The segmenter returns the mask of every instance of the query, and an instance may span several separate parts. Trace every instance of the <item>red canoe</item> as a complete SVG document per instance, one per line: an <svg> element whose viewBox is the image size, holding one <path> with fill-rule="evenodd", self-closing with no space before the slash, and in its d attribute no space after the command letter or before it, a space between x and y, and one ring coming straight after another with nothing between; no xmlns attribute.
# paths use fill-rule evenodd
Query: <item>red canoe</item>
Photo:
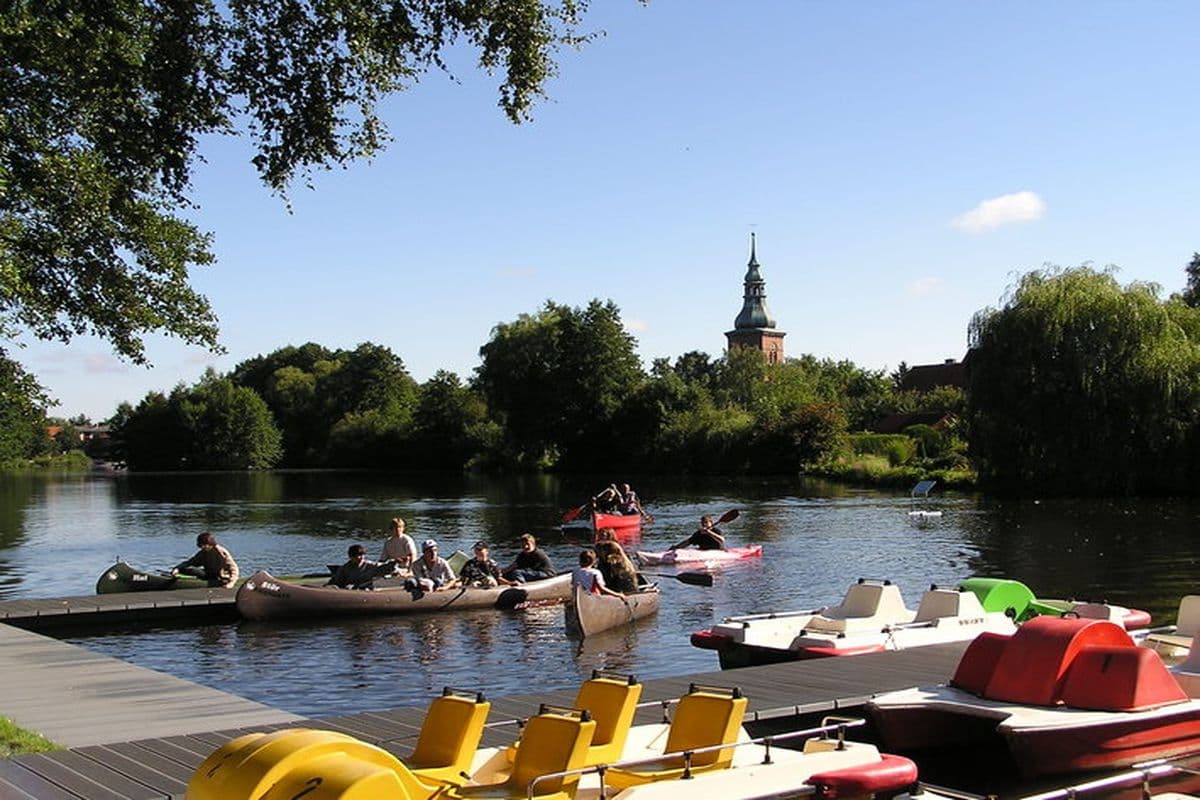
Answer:
<svg viewBox="0 0 1200 800"><path fill-rule="evenodd" d="M613 529L618 536L635 534L640 532L641 526L641 515L636 514L622 515L605 514L597 512L592 515L593 529L597 531L606 528Z"/></svg>

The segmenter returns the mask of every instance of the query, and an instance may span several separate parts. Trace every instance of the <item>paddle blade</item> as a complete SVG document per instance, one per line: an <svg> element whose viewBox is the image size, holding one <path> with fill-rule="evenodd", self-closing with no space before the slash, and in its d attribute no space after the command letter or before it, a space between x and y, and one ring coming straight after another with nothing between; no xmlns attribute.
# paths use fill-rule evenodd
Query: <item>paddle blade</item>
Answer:
<svg viewBox="0 0 1200 800"><path fill-rule="evenodd" d="M740 515L740 511L737 509L732 509L720 516L717 523L726 523L737 519Z"/></svg>
<svg viewBox="0 0 1200 800"><path fill-rule="evenodd" d="M500 593L495 602L494 607L503 610L514 610L524 603L528 600L528 592L524 589L516 587L510 587Z"/></svg>
<svg viewBox="0 0 1200 800"><path fill-rule="evenodd" d="M564 523L573 521L578 518L584 509L584 505L570 510L562 515L562 521Z"/></svg>
<svg viewBox="0 0 1200 800"><path fill-rule="evenodd" d="M709 587L713 586L714 581L712 575L704 572L684 572L674 575L675 579L685 584L697 586Z"/></svg>

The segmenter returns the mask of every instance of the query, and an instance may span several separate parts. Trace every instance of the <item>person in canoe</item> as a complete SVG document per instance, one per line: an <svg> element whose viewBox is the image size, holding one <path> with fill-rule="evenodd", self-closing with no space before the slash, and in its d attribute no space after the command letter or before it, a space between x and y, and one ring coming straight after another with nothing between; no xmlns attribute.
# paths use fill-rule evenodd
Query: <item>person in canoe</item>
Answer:
<svg viewBox="0 0 1200 800"><path fill-rule="evenodd" d="M528 533L520 535L521 549L511 564L503 570L503 577L516 583L523 583L553 577L556 573L552 563L547 555L537 547L537 543L535 537Z"/></svg>
<svg viewBox="0 0 1200 800"><path fill-rule="evenodd" d="M604 594L625 599L623 594L608 587L600 570L595 566L597 558L595 550L589 548L582 551L579 556L579 567L572 572L572 587L577 586L593 594Z"/></svg>
<svg viewBox="0 0 1200 800"><path fill-rule="evenodd" d="M634 515L645 517L646 515L641 505L637 494L628 483L623 483L620 487L616 510L620 515Z"/></svg>
<svg viewBox="0 0 1200 800"><path fill-rule="evenodd" d="M426 539L422 545L422 556L412 564L412 577L405 582L405 586L412 594L414 600L420 599L425 593L459 587L460 582L449 563L438 555L438 543L432 539Z"/></svg>
<svg viewBox="0 0 1200 800"><path fill-rule="evenodd" d="M715 526L711 515L703 515L700 522L700 528L684 540L670 547L671 550L695 547L701 550L725 550L725 540L723 534Z"/></svg>
<svg viewBox="0 0 1200 800"><path fill-rule="evenodd" d="M482 541L478 541L473 546L474 558L463 565L459 574L459 579L464 585L482 588L492 588L498 585L515 585L515 582L508 579L503 576L496 562L490 558L488 545Z"/></svg>
<svg viewBox="0 0 1200 800"><path fill-rule="evenodd" d="M607 586L619 592L636 592L639 581L636 569L618 541L616 541L615 532L608 527L597 532L594 547L597 556L596 567L601 573Z"/></svg>
<svg viewBox="0 0 1200 800"><path fill-rule="evenodd" d="M374 578L391 575L397 566L394 561L374 561L367 559L365 546L355 543L347 549L348 560L337 568L326 585L340 588L369 590L374 588Z"/></svg>
<svg viewBox="0 0 1200 800"><path fill-rule="evenodd" d="M591 501L591 505L594 511L603 514L615 514L620 513L619 506L621 499L621 493L614 483L593 497Z"/></svg>
<svg viewBox="0 0 1200 800"><path fill-rule="evenodd" d="M398 517L391 520L391 536L385 541L380 558L381 562L393 561L396 565L394 573L406 573L410 570L412 563L418 556L416 545L413 539L405 533L406 523L402 518Z"/></svg>
<svg viewBox="0 0 1200 800"><path fill-rule="evenodd" d="M239 567L229 551L218 543L212 533L206 532L197 536L196 543L199 548L198 552L172 569L171 575L187 574L205 580L210 587L233 587L239 576Z"/></svg>

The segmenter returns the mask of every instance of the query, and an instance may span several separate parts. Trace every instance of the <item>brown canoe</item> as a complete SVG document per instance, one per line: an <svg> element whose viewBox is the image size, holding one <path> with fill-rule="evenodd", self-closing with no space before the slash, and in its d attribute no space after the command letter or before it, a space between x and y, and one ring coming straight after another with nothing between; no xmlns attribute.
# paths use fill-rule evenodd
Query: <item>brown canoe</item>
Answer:
<svg viewBox="0 0 1200 800"><path fill-rule="evenodd" d="M593 594L575 586L565 606L565 622L568 635L580 638L619 626L628 624L657 612L660 598L658 586L652 583L641 588L639 592L627 594L624 599L609 595Z"/></svg>
<svg viewBox="0 0 1200 800"><path fill-rule="evenodd" d="M471 609L516 609L531 605L544 605L563 601L569 596L571 585L570 573L523 584L518 587L470 588L428 592L416 600L403 586L382 581L382 587L372 590L343 589L327 586L305 586L280 579L260 570L250 577L237 592L236 602L239 613L246 619L256 620L342 616L388 615L453 611Z"/></svg>

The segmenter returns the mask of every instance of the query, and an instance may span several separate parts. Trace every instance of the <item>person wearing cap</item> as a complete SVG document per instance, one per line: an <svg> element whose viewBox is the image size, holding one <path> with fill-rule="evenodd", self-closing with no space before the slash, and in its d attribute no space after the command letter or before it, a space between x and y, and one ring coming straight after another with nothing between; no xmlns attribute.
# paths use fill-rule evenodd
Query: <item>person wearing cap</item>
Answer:
<svg viewBox="0 0 1200 800"><path fill-rule="evenodd" d="M239 576L239 569L230 552L218 543L212 533L206 532L198 535L195 542L199 548L198 552L172 569L171 575L187 574L205 580L210 587L233 587Z"/></svg>
<svg viewBox="0 0 1200 800"><path fill-rule="evenodd" d="M459 578L465 585L483 588L490 588L500 585L515 585L515 582L508 579L503 576L496 562L490 558L488 545L482 541L478 541L473 545L474 558L464 564L460 571Z"/></svg>
<svg viewBox="0 0 1200 800"><path fill-rule="evenodd" d="M422 545L422 556L412 564L412 577L405 582L405 586L413 595L414 600L420 599L426 592L442 590L458 587L459 582L448 562L438 555L438 543L432 539L426 539Z"/></svg>
<svg viewBox="0 0 1200 800"><path fill-rule="evenodd" d="M513 563L503 570L503 576L508 579L517 583L521 583L553 577L556 573L552 563L546 554L537 547L536 539L531 534L525 533L520 536L521 550L517 555Z"/></svg>
<svg viewBox="0 0 1200 800"><path fill-rule="evenodd" d="M406 525L404 519L397 517L391 520L391 536L385 541L379 561L394 561L398 567L393 571L397 573L404 573L408 572L413 561L418 557L418 553L415 542L405 531Z"/></svg>
<svg viewBox="0 0 1200 800"><path fill-rule="evenodd" d="M374 589L373 581L377 577L383 577L392 573L397 563L393 561L378 562L367 559L365 547L359 543L349 546L347 553L349 559L338 567L326 585L352 589Z"/></svg>

